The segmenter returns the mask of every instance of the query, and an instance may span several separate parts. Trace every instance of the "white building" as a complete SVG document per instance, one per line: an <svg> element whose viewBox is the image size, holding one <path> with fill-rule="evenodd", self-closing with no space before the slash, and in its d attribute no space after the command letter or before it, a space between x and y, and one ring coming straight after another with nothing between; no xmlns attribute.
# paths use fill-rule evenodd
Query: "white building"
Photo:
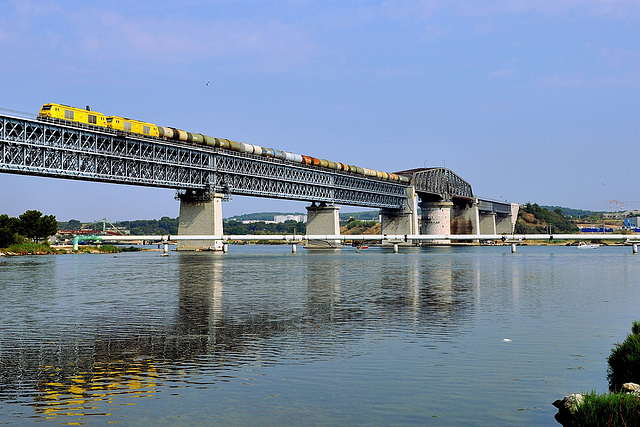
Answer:
<svg viewBox="0 0 640 427"><path fill-rule="evenodd" d="M275 215L273 220L277 223L282 223L286 221L293 220L297 222L306 222L307 220L307 215Z"/></svg>

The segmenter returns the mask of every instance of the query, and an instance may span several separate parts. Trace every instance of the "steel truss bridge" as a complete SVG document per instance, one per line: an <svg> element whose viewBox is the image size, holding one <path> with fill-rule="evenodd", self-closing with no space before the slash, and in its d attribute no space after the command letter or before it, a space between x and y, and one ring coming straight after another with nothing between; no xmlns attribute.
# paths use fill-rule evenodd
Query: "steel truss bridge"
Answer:
<svg viewBox="0 0 640 427"><path fill-rule="evenodd" d="M406 184L303 164L212 147L134 135L112 130L62 121L43 120L36 116L0 109L0 172L175 189L179 198L209 200L213 194L254 196L378 208L399 212L406 207ZM421 198L433 197L443 200L460 199L473 200L471 186L452 171L442 168L421 168L398 173L412 176L412 182ZM507 204L480 200L481 210L488 211L507 210Z"/></svg>
<svg viewBox="0 0 640 427"><path fill-rule="evenodd" d="M205 146L137 136L120 132L58 121L44 121L36 117L28 118L0 112L0 172L177 189L180 198L209 198L215 193L256 196L392 209L402 209L406 202L405 185L308 165L292 163L282 160Z"/></svg>

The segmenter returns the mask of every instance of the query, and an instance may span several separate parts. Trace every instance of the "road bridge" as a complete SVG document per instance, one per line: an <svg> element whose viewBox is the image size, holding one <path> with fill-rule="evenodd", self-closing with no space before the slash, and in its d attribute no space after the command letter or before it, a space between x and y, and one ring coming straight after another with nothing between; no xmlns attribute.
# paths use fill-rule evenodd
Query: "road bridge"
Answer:
<svg viewBox="0 0 640 427"><path fill-rule="evenodd" d="M375 177L220 148L150 137L66 121L46 119L28 114L1 110L0 115L0 172L175 189L181 204L179 234L204 235L222 235L222 200L232 195L264 197L312 202L308 209L307 233L317 235L339 235L338 204L381 209L383 234L419 234L418 197L423 213L420 227L424 234L451 234L438 232L448 227L453 228L464 221L466 228L454 234L489 232L491 227L483 229L481 218L496 231L498 222L488 217L501 215L500 210L509 210L509 224L516 222L511 205L479 200L472 193L471 186L450 170L442 168L425 168L398 173L412 178L406 183ZM193 241L182 245L182 249L212 248L221 249L221 241ZM320 246L339 242L316 242ZM458 213L454 212L456 207L464 206Z"/></svg>

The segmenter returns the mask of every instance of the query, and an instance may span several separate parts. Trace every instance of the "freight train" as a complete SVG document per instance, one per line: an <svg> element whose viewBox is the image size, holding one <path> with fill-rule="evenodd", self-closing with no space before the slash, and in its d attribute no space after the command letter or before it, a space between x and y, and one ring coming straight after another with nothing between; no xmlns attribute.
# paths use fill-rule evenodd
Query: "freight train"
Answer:
<svg viewBox="0 0 640 427"><path fill-rule="evenodd" d="M67 106L62 104L48 103L40 108L39 116L106 128L153 137L209 146L251 154L275 158L295 163L318 166L323 168L353 173L379 179L404 183L410 183L410 177L371 169L288 152L220 138L216 138L198 133L188 132L176 128L160 126L154 124L132 119L116 116L108 116L92 110L88 107L84 109Z"/></svg>

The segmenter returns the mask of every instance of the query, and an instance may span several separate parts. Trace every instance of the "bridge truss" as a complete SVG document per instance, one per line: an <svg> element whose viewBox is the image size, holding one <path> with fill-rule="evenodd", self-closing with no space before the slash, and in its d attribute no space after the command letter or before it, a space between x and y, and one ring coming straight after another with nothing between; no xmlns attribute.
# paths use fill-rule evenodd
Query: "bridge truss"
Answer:
<svg viewBox="0 0 640 427"><path fill-rule="evenodd" d="M421 168L398 172L398 174L412 175L412 182L417 193L423 197L436 197L440 200L445 200L450 201L455 198L456 199L472 200L474 197L471 185L451 170L441 167L434 168Z"/></svg>
<svg viewBox="0 0 640 427"><path fill-rule="evenodd" d="M0 114L0 172L177 189L181 197L210 197L212 193L234 194L392 209L402 209L406 202L405 185L323 168L211 147L136 136L107 129L57 122Z"/></svg>

